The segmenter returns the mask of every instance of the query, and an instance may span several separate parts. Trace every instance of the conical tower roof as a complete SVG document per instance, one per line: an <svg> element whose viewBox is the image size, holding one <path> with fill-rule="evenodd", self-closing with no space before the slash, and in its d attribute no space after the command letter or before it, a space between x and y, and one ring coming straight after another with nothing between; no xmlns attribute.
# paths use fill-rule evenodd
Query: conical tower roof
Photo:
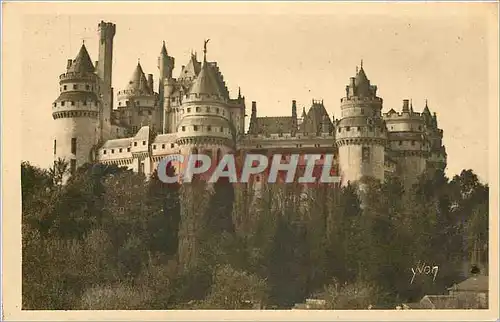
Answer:
<svg viewBox="0 0 500 322"><path fill-rule="evenodd" d="M366 75L362 66L361 67L359 71L356 76L356 84L357 86L364 85L369 85L369 81Z"/></svg>
<svg viewBox="0 0 500 322"><path fill-rule="evenodd" d="M211 69L205 61L202 66L201 70L197 77L193 83L190 90L190 94L196 94L213 95L222 96L222 92L217 81L216 75L214 75L214 71L212 67Z"/></svg>
<svg viewBox="0 0 500 322"><path fill-rule="evenodd" d="M69 72L82 73L93 73L95 69L91 59L86 48L84 44L83 43L78 54L67 71Z"/></svg>
<svg viewBox="0 0 500 322"><path fill-rule="evenodd" d="M429 109L428 106L427 99L425 105L423 112L423 114L426 114L430 116L431 114Z"/></svg>
<svg viewBox="0 0 500 322"><path fill-rule="evenodd" d="M138 63L134 72L127 86L127 90L136 91L146 93L150 93L150 90L148 86L147 80L144 73L142 68L139 62Z"/></svg>
<svg viewBox="0 0 500 322"><path fill-rule="evenodd" d="M166 47L165 41L163 41L163 47L162 45L161 53L160 54L164 56L168 56L168 53Z"/></svg>

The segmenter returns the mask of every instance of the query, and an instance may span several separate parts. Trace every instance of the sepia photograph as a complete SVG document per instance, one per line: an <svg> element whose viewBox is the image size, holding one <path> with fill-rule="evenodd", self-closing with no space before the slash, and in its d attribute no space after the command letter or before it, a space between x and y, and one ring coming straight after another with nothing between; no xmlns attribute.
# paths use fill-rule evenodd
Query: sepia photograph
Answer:
<svg viewBox="0 0 500 322"><path fill-rule="evenodd" d="M491 319L498 319L498 2L459 3L230 3L64 3L14 4L2 3L4 17L2 75L2 206L3 300L13 291L9 307L3 305L3 317L29 319L25 312L77 312L86 319L97 311L125 311L121 317L128 320L137 309L162 312L161 318L170 319L169 312L226 312L207 316L251 319L253 312L281 312L271 319L314 318L306 311L334 320L351 316L361 320L377 312L423 318L441 310L457 319L488 312Z"/></svg>

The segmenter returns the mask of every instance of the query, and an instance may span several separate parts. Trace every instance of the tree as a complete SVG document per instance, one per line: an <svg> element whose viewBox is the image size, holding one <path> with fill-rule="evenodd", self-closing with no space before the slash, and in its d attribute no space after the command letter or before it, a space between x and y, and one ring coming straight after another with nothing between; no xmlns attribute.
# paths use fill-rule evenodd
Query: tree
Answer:
<svg viewBox="0 0 500 322"><path fill-rule="evenodd" d="M234 269L228 265L224 265L217 268L214 274L214 281L208 295L202 305L202 307L213 309L251 309L256 306L259 307L267 302L267 296L268 289L266 281L253 274L250 274L244 271L239 271Z"/></svg>

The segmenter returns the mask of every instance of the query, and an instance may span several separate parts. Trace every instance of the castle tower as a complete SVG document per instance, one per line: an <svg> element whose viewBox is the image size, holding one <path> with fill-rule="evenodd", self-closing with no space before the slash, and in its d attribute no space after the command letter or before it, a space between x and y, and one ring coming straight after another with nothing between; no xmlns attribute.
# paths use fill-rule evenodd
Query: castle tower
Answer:
<svg viewBox="0 0 500 322"><path fill-rule="evenodd" d="M85 163L93 160L95 146L99 139L99 115L100 105L98 97L98 87L99 81L97 76L94 72L94 67L84 44L74 60L68 60L67 71L59 77L60 91L59 97L53 102L52 113L55 123L54 152L54 159L62 158L69 163L72 173L78 167Z"/></svg>
<svg viewBox="0 0 500 322"><path fill-rule="evenodd" d="M194 153L202 153L221 156L226 153L234 151L235 145L234 139L235 133L230 121L230 107L228 103L229 98L227 97L217 81L215 70L206 60L206 47L205 49L205 58L200 71L193 83L189 92L185 97L182 106L183 113L177 128L177 143L181 148L181 153L185 154Z"/></svg>
<svg viewBox="0 0 500 322"><path fill-rule="evenodd" d="M156 97L151 87L152 79L152 75L147 79L139 61L125 89L118 92L117 98L118 100L118 106L117 110L121 123L126 125L131 131L130 135L135 135L142 126L149 126L153 133L160 129L159 116L156 114L160 111L155 107L157 106Z"/></svg>
<svg viewBox="0 0 500 322"><path fill-rule="evenodd" d="M336 142L338 146L340 172L342 184L359 180L365 176L373 177L382 180L384 179L384 172L385 146L387 139L387 133L384 122L381 116L381 112L383 100L376 95L377 87L371 84L366 75L362 66L355 77L350 78L350 82L346 89L346 96L341 99L341 117L336 128Z"/></svg>
<svg viewBox="0 0 500 322"><path fill-rule="evenodd" d="M425 129L425 133L428 140L429 148L429 156L427 162L427 166L432 168L444 170L447 164L447 155L446 150L442 142L443 136L443 130L438 128L437 120L437 116L435 112L432 116L426 100L426 105L422 114L424 119Z"/></svg>
<svg viewBox="0 0 500 322"><path fill-rule="evenodd" d="M99 24L99 60L97 66L97 74L100 80L100 88L101 112L100 121L101 133L100 138L103 142L111 138L111 115L113 107L112 69L113 57L113 40L116 30L115 24L102 21Z"/></svg>
<svg viewBox="0 0 500 322"><path fill-rule="evenodd" d="M170 126L171 101L170 97L173 91L174 87L174 79L172 78L172 74L175 64L175 60L173 57L169 56L166 48L165 41L163 44L160 54L158 58L159 80L159 106L162 112L161 116L162 130L163 133L168 133L172 132Z"/></svg>
<svg viewBox="0 0 500 322"><path fill-rule="evenodd" d="M424 121L426 117L425 111L421 114L413 111L412 105L408 99L403 99L402 113L397 113L392 108L389 112L384 114L384 117L388 131L391 157L397 162L396 170L403 183L406 187L410 187L421 173L425 170L426 164L426 159L428 155L429 145L424 135Z"/></svg>

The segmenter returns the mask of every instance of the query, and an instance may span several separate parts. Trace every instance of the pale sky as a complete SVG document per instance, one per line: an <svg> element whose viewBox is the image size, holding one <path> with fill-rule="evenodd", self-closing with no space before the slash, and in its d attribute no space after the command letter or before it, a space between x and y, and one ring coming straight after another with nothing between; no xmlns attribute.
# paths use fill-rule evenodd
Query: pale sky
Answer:
<svg viewBox="0 0 500 322"><path fill-rule="evenodd" d="M21 101L22 141L22 159L47 168L52 161L52 140L54 122L51 115L51 105L59 93L58 76L65 71L67 59L74 59L84 39L93 62L98 59L98 45L97 26L102 19L116 24L116 35L114 39L113 85L116 92L125 87L139 59L145 72L154 74L156 92L158 75L157 60L163 41L166 42L168 53L175 58L176 67L173 76L178 77L181 66L187 64L191 50L196 51L201 60L204 39L211 39L208 45L208 60L217 61L232 96L237 95L238 85L246 98L247 114L250 115L251 101L257 101L258 116L291 115L291 100L296 99L301 112L303 105L308 109L312 99L323 99L330 116L340 117L340 99L345 93L345 87L362 58L367 77L379 88L378 93L384 100L384 113L393 108L400 112L403 99L412 99L414 110L421 112L427 98L431 112L437 112L439 125L444 131L444 141L448 155L448 175L455 175L465 168L472 168L484 181L488 181L488 107L492 104L489 100L488 35L486 22L481 16L470 14L456 14L443 8L428 15L406 13L400 15L351 11L349 15L333 9L303 15L296 10L279 14L256 10L234 14L189 14L189 9L172 15L166 10L153 14L94 14L77 15L33 14L22 22L22 96Z"/></svg>

